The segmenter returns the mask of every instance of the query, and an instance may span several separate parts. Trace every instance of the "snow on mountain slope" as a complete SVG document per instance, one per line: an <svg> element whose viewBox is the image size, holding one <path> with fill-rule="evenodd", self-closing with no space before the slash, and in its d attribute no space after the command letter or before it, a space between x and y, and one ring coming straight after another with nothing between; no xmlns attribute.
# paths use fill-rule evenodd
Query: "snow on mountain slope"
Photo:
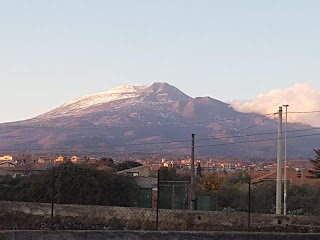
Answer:
<svg viewBox="0 0 320 240"><path fill-rule="evenodd" d="M79 109L79 110L97 105L101 105L101 104L113 101L137 97L140 95L140 91L146 87L146 85L138 85L134 86L119 86L111 89L111 90L104 92L96 94L84 96L70 101L62 105L61 107L68 107L71 109L69 110Z"/></svg>
<svg viewBox="0 0 320 240"><path fill-rule="evenodd" d="M116 101L124 100L127 105L134 102L166 102L184 100L190 99L190 97L185 94L178 89L166 83L161 82L157 82L152 84L146 85L137 85L129 86L131 85L120 86L116 87L104 92L85 96L74 99L51 111L41 115L37 118L48 117L55 117L63 115L69 115L85 113L85 112L98 107L104 104L109 103Z"/></svg>

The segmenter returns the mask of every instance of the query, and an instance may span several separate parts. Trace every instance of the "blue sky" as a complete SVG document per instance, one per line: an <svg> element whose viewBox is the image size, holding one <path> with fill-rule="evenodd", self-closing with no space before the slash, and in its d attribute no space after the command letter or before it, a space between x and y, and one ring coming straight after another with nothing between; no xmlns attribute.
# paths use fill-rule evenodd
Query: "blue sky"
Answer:
<svg viewBox="0 0 320 240"><path fill-rule="evenodd" d="M318 92L320 91L320 13L320 1L272 0L267 1L241 0L209 1L169 0L156 1L148 0L87 1L75 0L54 1L32 0L1 0L0 5L0 20L1 24L0 43L0 75L1 91L0 98L1 122L20 120L32 117L50 110L74 98L107 90L118 85L148 84L157 81L168 82L191 96L209 96L226 102L234 100L255 99L259 93L266 93L273 89L287 89L298 83L307 83Z"/></svg>

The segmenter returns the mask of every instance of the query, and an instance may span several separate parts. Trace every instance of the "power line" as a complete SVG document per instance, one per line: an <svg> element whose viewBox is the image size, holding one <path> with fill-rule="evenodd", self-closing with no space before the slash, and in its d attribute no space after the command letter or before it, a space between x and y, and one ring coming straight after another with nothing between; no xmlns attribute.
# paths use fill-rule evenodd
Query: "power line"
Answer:
<svg viewBox="0 0 320 240"><path fill-rule="evenodd" d="M246 136L240 135L226 135L222 137L217 137L205 138L201 138L197 139L198 141L207 140L213 140L218 139L216 140L227 138L232 138L245 137L249 137L265 135L277 134L279 132L268 132L266 133L261 133L245 135ZM314 128L301 129L295 130L287 130L287 133L299 132L303 131L320 130L320 127L316 127Z"/></svg>
<svg viewBox="0 0 320 240"><path fill-rule="evenodd" d="M138 146L143 145L143 143L132 143L130 144L123 144L109 145L105 145L85 146L65 147L57 148L59 147L53 148L48 149L50 150L65 150L77 148L76 149L98 148L106 148L123 147ZM235 135L227 135L222 137L218 137L202 138L196 139L199 141L216 140L220 140L226 138L241 138L258 136L275 134L278 132L267 132L269 133L264 133L252 134L243 136ZM171 141L156 142L144 143L145 146L146 145L156 145L167 144L184 143L188 143L191 141L189 140L173 140ZM287 131L290 132L297 132L302 131L315 130L320 129L320 128L308 128L310 129L295 130ZM42 148L37 148L35 149L24 149L27 151L38 151L47 150ZM15 149L2 149L2 151L18 151Z"/></svg>
<svg viewBox="0 0 320 240"><path fill-rule="evenodd" d="M204 145L198 145L195 147L199 148L210 147L223 146L241 144L252 143L269 141L273 141L279 139L277 138L269 138L269 139L249 140L240 142L228 143L223 143ZM14 149L11 151L37 151L58 150L78 149L83 148L99 148L104 146L90 146L88 147L76 147L60 148L40 149L32 149L14 150ZM174 147L165 147L160 149L162 150L173 150L184 149L188 149L191 147L189 146L176 146ZM125 153L132 152L139 152L154 151L159 150L159 148L143 148L141 149L137 149L132 151L128 151ZM304 135L292 136L286 137L289 138L297 138L315 136L319 136L320 134L320 133L315 133L313 134L308 134ZM112 153L122 152L123 154L123 150L113 150ZM97 153L105 153L105 151L103 152L94 152ZM103 147L107 147L109 146L105 146Z"/></svg>
<svg viewBox="0 0 320 240"><path fill-rule="evenodd" d="M202 146L200 145L195 147L210 147L226 145L231 145L238 144L251 143L260 142L276 140L279 138L271 138L269 139L252 140L251 140L240 142L229 143L225 143L209 145L203 145ZM297 138L313 136L320 136L320 133L316 133L312 134L302 135L288 137L287 135L287 138ZM280 139L284 139L283 137Z"/></svg>
<svg viewBox="0 0 320 240"><path fill-rule="evenodd" d="M99 146L92 146L70 147L66 147L58 148L58 147L46 149L41 148L33 149L3 149L0 151L37 151L56 150L60 150L60 151L72 149L79 149L100 148L104 148L102 147L108 148L121 147L138 146L143 144L141 143L134 143L132 144L107 145ZM274 134L277 132L264 133L254 134L243 136L237 136L231 135L231 134L235 134L247 130L256 126L266 121L277 114L278 113L273 113L267 115L272 115L255 124L240 130L236 131L228 135L226 135L222 137L202 138L198 139L198 141L213 140L217 140L227 138L232 138L247 137L258 136L265 135ZM154 142L146 143L146 145L153 145L182 143L191 142L188 140L179 140L173 141L175 140L171 141L161 142ZM320 128L310 128L308 129L304 129L287 131L288 133L290 132L294 132L314 130L320 129ZM163 149L171 149L190 148L188 147L190 146L186 147L182 147L162 148ZM229 144L237 144L242 142L237 142L239 143L222 143L217 145L217 146ZM317 135L319 134L310 134L312 135L293 136L295 137L299 137ZM309 113L320 112L320 111L314 111L310 112L295 112L298 113ZM263 140L258 140L259 141L265 141L276 140L274 139L267 139ZM257 140L251 140L253 141L248 141L242 143L247 143L257 141ZM218 120L213 120L211 121L205 121L208 122L212 122L212 121L216 122ZM233 120L238 120L241 118L233 118ZM214 145L206 145L209 146L216 146ZM203 146L197 146L200 147L205 147ZM287 137L290 138L294 138L292 137ZM187 123L183 123L181 124L185 124Z"/></svg>
<svg viewBox="0 0 320 240"><path fill-rule="evenodd" d="M316 113L320 113L320 109L319 111L301 111L293 112L289 112L287 113L296 114L305 114Z"/></svg>
<svg viewBox="0 0 320 240"><path fill-rule="evenodd" d="M273 141L277 140L277 138L272 138L268 139L252 140L247 141L231 143L226 143L207 145L200 145L194 147L201 148L208 147L225 146L230 145L243 144L260 142ZM125 153L139 153L149 151L149 153L153 151L159 151L159 148L153 148L149 149L139 149L130 151L130 150ZM173 150L184 149L188 149L191 147L189 146L183 146L179 147L171 147L161 148L162 152L164 150ZM320 133L318 134L313 134L296 136L288 137L289 138L297 138L313 136L319 136L320 134ZM123 153L123 151L118 150L109 151L112 153L119 153L119 152ZM106 153L104 152L94 152L97 153Z"/></svg>
<svg viewBox="0 0 320 240"><path fill-rule="evenodd" d="M222 123L219 121L225 121L238 120L247 118L251 118L259 115L255 114L252 116L248 116L233 118L228 118L214 119L206 121L187 122L177 123L168 123L160 124L162 123L152 124L134 125L130 126L126 125L118 126L120 125L108 126L96 126L98 125L90 126L78 126L80 127L74 126L51 126L39 124L39 126L33 126L29 125L25 126L18 125L0 124L0 127L8 127L8 126L12 127L27 128L55 128L62 129L66 128L71 129L96 129L96 128L100 129L107 128L107 129L112 128L137 128L152 127L173 126L193 125L205 123L216 122ZM264 114L264 116L273 115L276 113L271 113L269 114Z"/></svg>
<svg viewBox="0 0 320 240"><path fill-rule="evenodd" d="M194 146L198 148L210 147L223 146L241 144L252 143L270 141L274 141L279 139L277 138L269 138L269 139L251 140L240 142L229 143L225 143L206 145L200 145ZM189 146L182 146L180 147L171 147L161 148L161 150L172 150L183 149L187 149L191 147ZM315 133L317 134L311 134L296 136L286 137L289 138L297 138L315 136L320 136L320 133ZM135 152L139 152L144 151L142 152L149 151L155 151L160 149L158 148L154 148L152 149L142 149L134 150ZM122 152L124 151L119 151L115 150L117 151L112 151L112 153Z"/></svg>
<svg viewBox="0 0 320 240"><path fill-rule="evenodd" d="M259 124L269 119L271 117L264 119L258 123L230 134L220 137L201 138L197 139L198 141L219 140L226 138L241 138L258 136L275 134L278 132L273 132L261 133L245 135L246 136L238 135L232 135L238 133L258 125ZM78 149L99 148L103 148L103 147L107 148L122 147L139 146L143 144L144 143L132 143L130 144L125 144L107 145L85 146L71 147L51 148L48 150L59 150ZM171 140L173 141L153 142L145 143L145 145L156 145L167 144L186 143L191 141L189 140ZM25 149L21 150L13 149L2 149L2 151L24 151L22 150L29 151L40 151L47 150L42 148L38 148L36 149ZM295 130L288 130L287 133L316 130L320 130L320 126L319 128L311 128Z"/></svg>
<svg viewBox="0 0 320 240"><path fill-rule="evenodd" d="M254 127L268 120L272 117L275 116L276 113L274 113L269 117L268 117L257 123L253 125L243 129L235 132L236 133L242 132L249 129Z"/></svg>
<svg viewBox="0 0 320 240"><path fill-rule="evenodd" d="M253 125L243 129L236 131L235 133L241 132L253 127L254 127L263 122L269 119L276 114L273 113L271 114L267 114L272 116L266 118L259 122ZM147 143L148 145L159 144L165 144L180 143L189 142L189 139L188 141L184 140L176 140L178 141L162 142ZM141 145L141 143L137 143L135 144L118 145L106 146L92 146L95 147L117 147L132 146ZM51 150L66 150L71 148L71 149L75 148L79 149L80 148L90 148L88 147L66 147L64 148L51 148ZM45 149L40 149L28 149L28 151L42 151ZM9 149L5 150L5 149L1 151L18 151L14 149ZM232 120L238 120L241 118L236 118ZM215 122L217 122L217 120L212 120ZM206 140L204 139L198 139L201 140ZM224 120L226 120L225 118ZM211 120L210 122L212 122Z"/></svg>

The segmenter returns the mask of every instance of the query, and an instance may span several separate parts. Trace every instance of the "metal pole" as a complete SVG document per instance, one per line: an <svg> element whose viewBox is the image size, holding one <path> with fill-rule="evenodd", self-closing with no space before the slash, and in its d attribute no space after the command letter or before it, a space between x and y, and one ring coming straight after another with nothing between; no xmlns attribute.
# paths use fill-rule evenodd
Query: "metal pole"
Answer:
<svg viewBox="0 0 320 240"><path fill-rule="evenodd" d="M282 106L285 107L285 131L284 135L285 140L284 145L284 201L283 206L284 210L283 214L286 215L287 213L287 109L289 105L287 104Z"/></svg>
<svg viewBox="0 0 320 240"><path fill-rule="evenodd" d="M281 140L282 136L282 108L280 105L278 113L278 134L277 153L277 172L276 191L276 214L281 214L282 199L281 190L282 186L281 181L282 174L281 173L281 168L282 146L281 148L282 142Z"/></svg>
<svg viewBox="0 0 320 240"><path fill-rule="evenodd" d="M156 229L158 232L159 222L159 214L160 198L160 169L158 169L157 184L157 203L156 218Z"/></svg>
<svg viewBox="0 0 320 240"><path fill-rule="evenodd" d="M250 233L251 227L251 220L250 222L251 214L251 176L249 176L248 185L249 189L248 187L248 230Z"/></svg>
<svg viewBox="0 0 320 240"><path fill-rule="evenodd" d="M192 138L191 153L191 168L190 173L191 183L190 200L190 210L196 210L196 203L195 186L195 174L194 170L195 154L195 134L192 134Z"/></svg>
<svg viewBox="0 0 320 240"><path fill-rule="evenodd" d="M304 169L302 168L300 169L301 173L301 184L304 184Z"/></svg>
<svg viewBox="0 0 320 240"><path fill-rule="evenodd" d="M172 209L175 209L175 185L173 185L172 188Z"/></svg>

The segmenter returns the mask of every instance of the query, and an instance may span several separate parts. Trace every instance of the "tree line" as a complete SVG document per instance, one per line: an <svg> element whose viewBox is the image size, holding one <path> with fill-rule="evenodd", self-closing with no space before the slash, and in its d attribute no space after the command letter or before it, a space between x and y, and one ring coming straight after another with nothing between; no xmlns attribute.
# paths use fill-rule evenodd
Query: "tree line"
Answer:
<svg viewBox="0 0 320 240"><path fill-rule="evenodd" d="M116 173L113 171L100 171L93 167L82 165L74 164L67 162L46 171L45 172L29 176L14 178L8 177L2 180L0 184L0 200L14 201L41 202L48 203L52 201L52 195L54 198L54 202L62 204L81 204L100 205L123 206L135 206L137 197L137 187L133 181L127 177Z"/></svg>

